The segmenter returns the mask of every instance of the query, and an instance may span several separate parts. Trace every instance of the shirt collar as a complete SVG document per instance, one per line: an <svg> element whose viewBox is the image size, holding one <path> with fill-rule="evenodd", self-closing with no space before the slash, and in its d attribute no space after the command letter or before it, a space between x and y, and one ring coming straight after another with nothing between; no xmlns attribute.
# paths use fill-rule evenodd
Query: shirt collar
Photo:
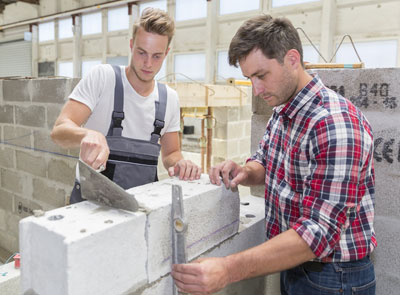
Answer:
<svg viewBox="0 0 400 295"><path fill-rule="evenodd" d="M324 86L318 75L313 73L313 78L298 94L285 105L281 105L274 108L274 110L278 115L287 117L291 120L303 106L318 93L319 90Z"/></svg>

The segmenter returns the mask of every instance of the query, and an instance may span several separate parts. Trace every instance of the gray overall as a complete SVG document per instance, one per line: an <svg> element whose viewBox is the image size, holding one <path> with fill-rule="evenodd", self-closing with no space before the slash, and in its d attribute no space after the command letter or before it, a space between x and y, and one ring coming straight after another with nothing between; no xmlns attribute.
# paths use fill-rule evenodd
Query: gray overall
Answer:
<svg viewBox="0 0 400 295"><path fill-rule="evenodd" d="M115 72L116 80L114 95L114 109L112 114L111 123L106 138L110 151L109 158L107 162L106 169L103 174L125 189L157 181L157 165L161 147L159 143L160 136L161 131L164 126L164 121L167 99L167 90L164 84L158 83L158 88L159 100L155 102L155 113L154 130L151 134L150 141L128 138L122 136L122 122L124 118L123 106L124 102L123 88L121 76L121 70L119 66L112 66ZM71 204L83 201L79 182L76 180L70 199ZM138 125L137 128L142 128Z"/></svg>

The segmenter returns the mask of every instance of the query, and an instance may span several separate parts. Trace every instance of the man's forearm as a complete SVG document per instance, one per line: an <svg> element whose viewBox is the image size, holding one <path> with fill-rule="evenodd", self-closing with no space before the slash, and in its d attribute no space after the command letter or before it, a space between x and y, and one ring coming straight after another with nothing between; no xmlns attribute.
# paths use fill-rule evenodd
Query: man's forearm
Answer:
<svg viewBox="0 0 400 295"><path fill-rule="evenodd" d="M230 273L230 283L258 276L270 274L293 267L316 257L304 240L292 229L287 231L260 245L236 254L231 255L224 258L226 266Z"/></svg>
<svg viewBox="0 0 400 295"><path fill-rule="evenodd" d="M89 130L75 125L75 124L71 123L64 123L58 125L54 127L51 133L51 137L54 142L64 148L70 148L79 147L82 139L87 133Z"/></svg>
<svg viewBox="0 0 400 295"><path fill-rule="evenodd" d="M243 169L247 171L248 177L241 183L240 184L245 186L264 185L265 185L265 170L263 166L259 163L254 161L251 161L246 163L243 167Z"/></svg>
<svg viewBox="0 0 400 295"><path fill-rule="evenodd" d="M168 170L169 168L174 166L176 163L182 159L184 158L179 150L174 152L173 152L169 154L168 155L163 157L162 161L163 161L164 168Z"/></svg>

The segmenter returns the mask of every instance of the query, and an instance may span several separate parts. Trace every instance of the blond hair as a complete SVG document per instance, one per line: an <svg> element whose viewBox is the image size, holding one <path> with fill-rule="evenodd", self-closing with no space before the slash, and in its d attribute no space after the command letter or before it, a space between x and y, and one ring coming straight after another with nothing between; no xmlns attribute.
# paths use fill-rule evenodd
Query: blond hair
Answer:
<svg viewBox="0 0 400 295"><path fill-rule="evenodd" d="M134 42L135 37L139 27L143 28L147 32L153 33L168 37L168 45L169 45L174 34L175 30L175 26L174 22L166 12L157 8L153 8L149 7L144 10L139 20L134 23L133 27L133 31L132 38Z"/></svg>

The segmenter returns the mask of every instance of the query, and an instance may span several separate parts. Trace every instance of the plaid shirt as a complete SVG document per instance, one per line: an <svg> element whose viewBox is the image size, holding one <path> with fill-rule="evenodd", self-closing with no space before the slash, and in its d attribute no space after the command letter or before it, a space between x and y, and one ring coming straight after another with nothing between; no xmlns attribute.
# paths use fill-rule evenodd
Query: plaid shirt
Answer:
<svg viewBox="0 0 400 295"><path fill-rule="evenodd" d="M377 245L373 224L374 218L374 179L373 156L373 138L370 125L361 112L351 102L324 86L318 76L314 76L313 80L297 94L295 98L285 105L275 107L258 150L248 161L256 161L263 165L266 170L265 184L266 224L266 232L268 240L292 227L305 241L317 257L318 261L333 262L358 260L371 253Z"/></svg>

